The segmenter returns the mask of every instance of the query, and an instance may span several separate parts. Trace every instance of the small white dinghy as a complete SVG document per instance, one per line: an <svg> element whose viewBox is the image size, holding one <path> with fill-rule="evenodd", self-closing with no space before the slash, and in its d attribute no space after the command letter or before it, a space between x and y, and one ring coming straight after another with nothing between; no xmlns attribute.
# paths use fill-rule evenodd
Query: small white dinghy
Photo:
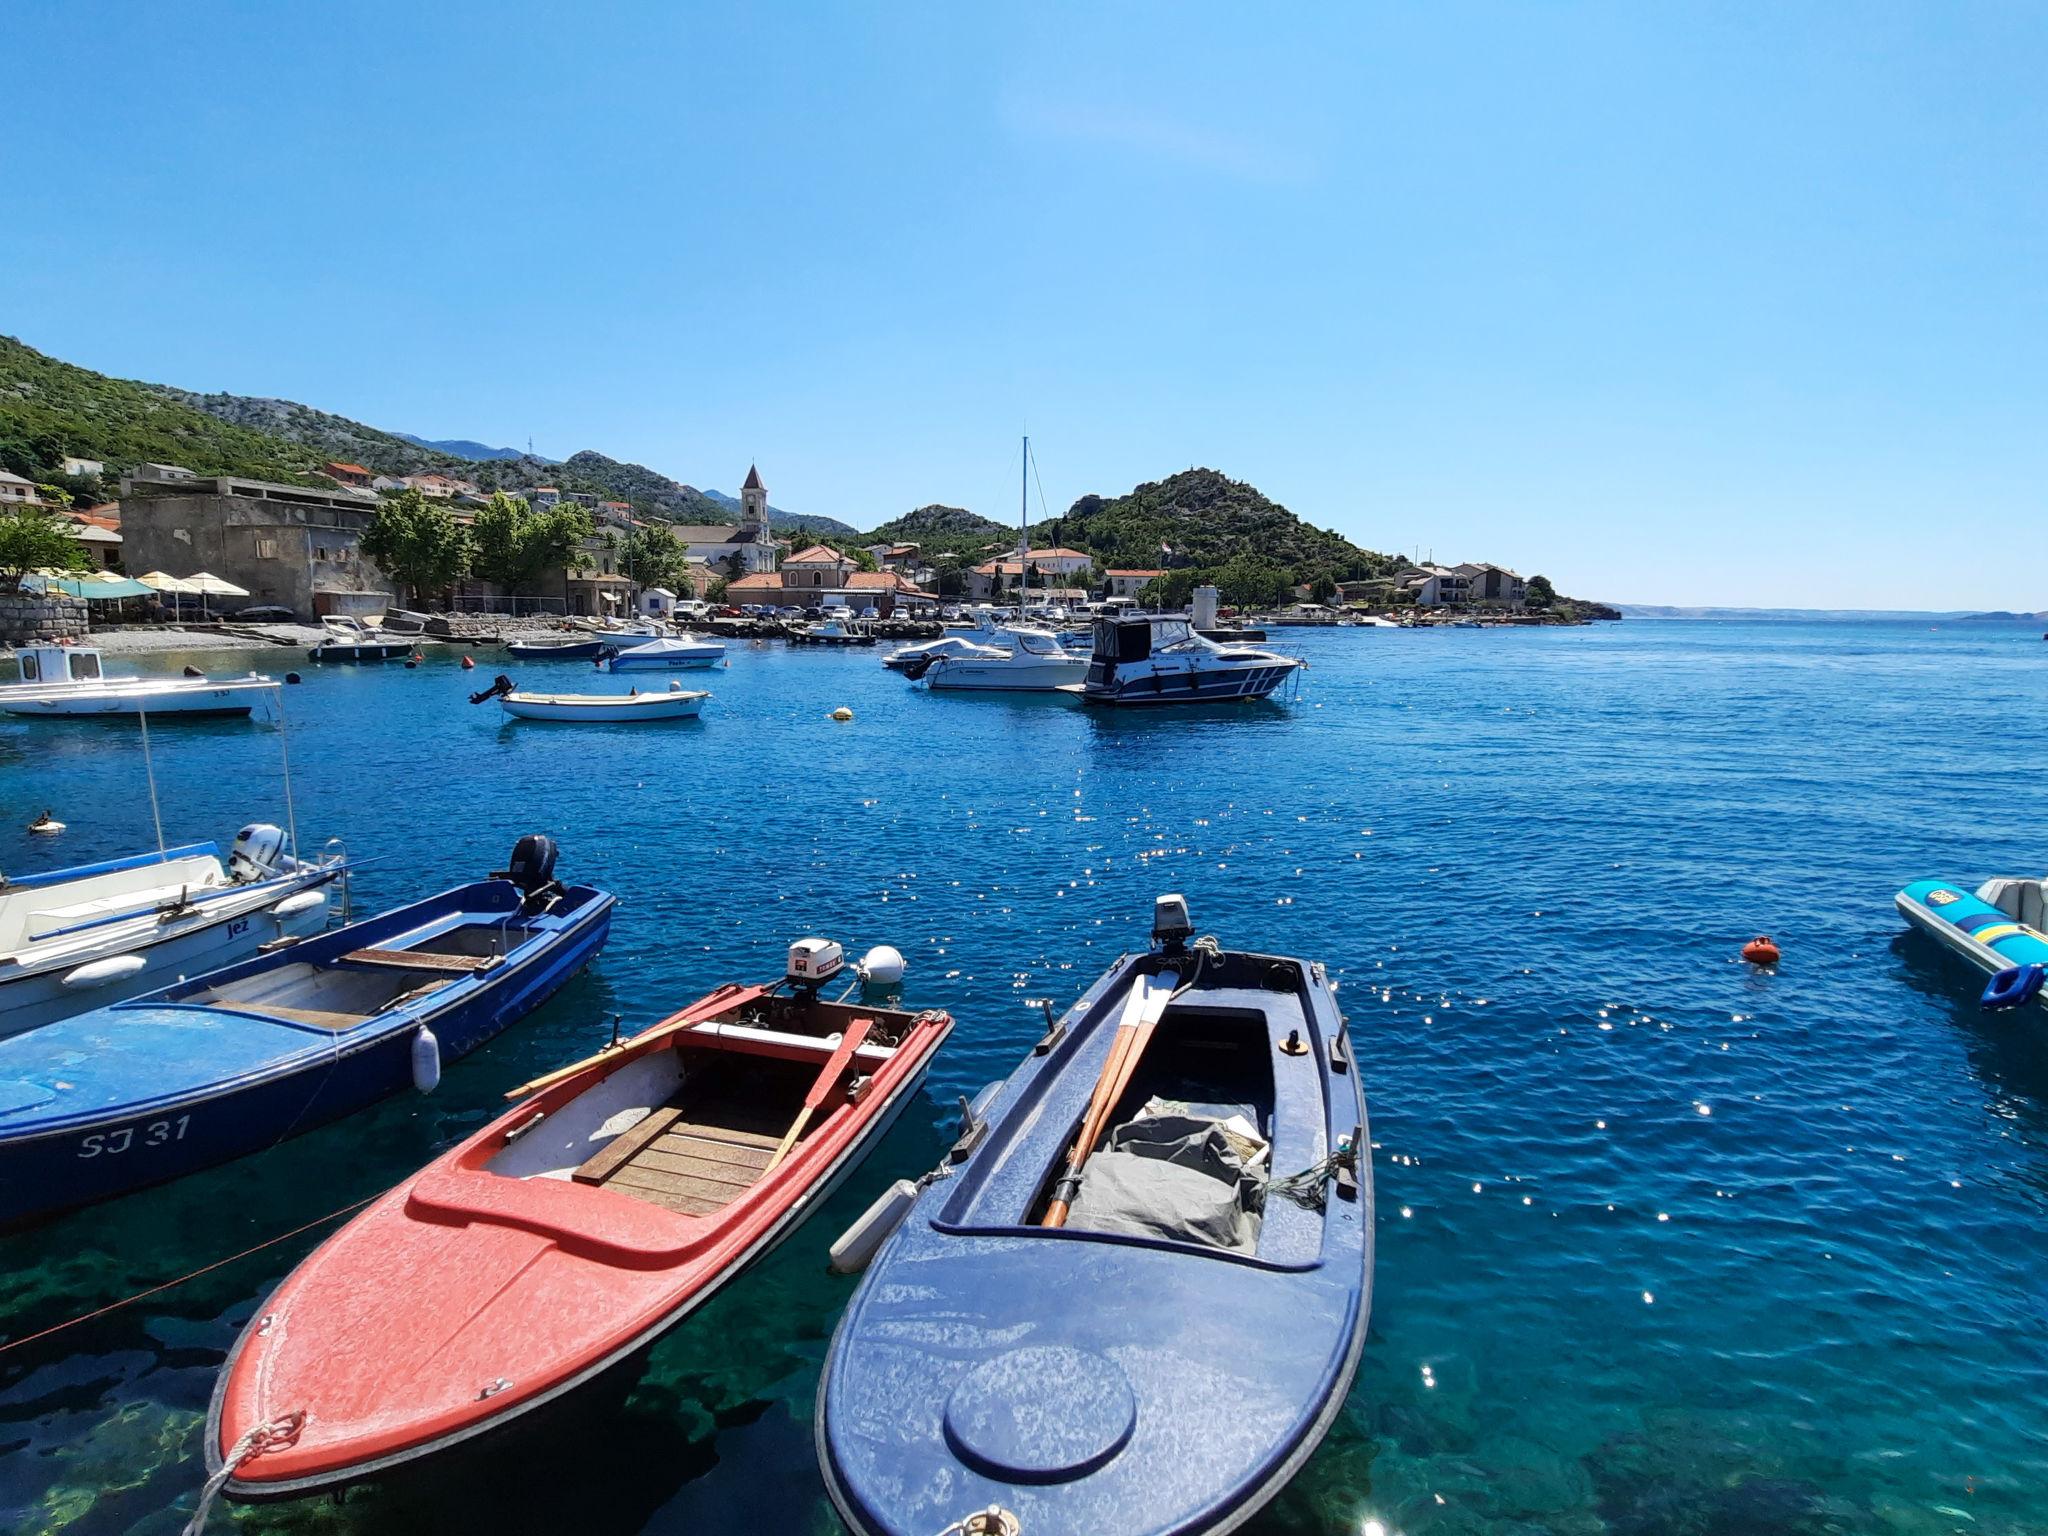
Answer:
<svg viewBox="0 0 2048 1536"><path fill-rule="evenodd" d="M491 688L471 698L474 704L496 696L505 715L523 719L577 722L622 722L695 718L711 694L701 690L685 690L679 681L671 681L666 691L603 695L519 691L511 686L511 680L501 675Z"/></svg>

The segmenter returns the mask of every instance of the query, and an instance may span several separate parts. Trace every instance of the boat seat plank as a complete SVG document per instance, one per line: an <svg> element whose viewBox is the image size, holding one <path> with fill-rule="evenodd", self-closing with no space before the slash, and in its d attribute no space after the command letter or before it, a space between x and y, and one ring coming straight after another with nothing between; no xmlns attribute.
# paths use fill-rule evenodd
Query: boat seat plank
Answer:
<svg viewBox="0 0 2048 1536"><path fill-rule="evenodd" d="M653 1149L676 1155L692 1157L756 1171L765 1169L772 1154L772 1149L715 1140L671 1129L653 1143Z"/></svg>
<svg viewBox="0 0 2048 1536"><path fill-rule="evenodd" d="M636 1165L621 1170L607 1181L607 1186L688 1214L709 1215L722 1210L744 1192L729 1185L705 1181Z"/></svg>
<svg viewBox="0 0 2048 1536"><path fill-rule="evenodd" d="M340 957L345 961L410 969L456 972L471 974L491 968L500 963L501 956L476 956L442 953L426 950L394 950L371 947L351 951Z"/></svg>
<svg viewBox="0 0 2048 1536"><path fill-rule="evenodd" d="M761 1171L670 1152L659 1146L642 1149L630 1164L634 1170L676 1175L696 1182L718 1185L730 1190L729 1198L734 1198L758 1180Z"/></svg>
<svg viewBox="0 0 2048 1536"><path fill-rule="evenodd" d="M682 1112L681 1107L663 1106L654 1109L633 1126L613 1138L573 1171L571 1178L578 1183L602 1184L615 1172L666 1131Z"/></svg>
<svg viewBox="0 0 2048 1536"><path fill-rule="evenodd" d="M369 1021L371 1015L323 1010L299 1008L264 1002L244 1002L232 999L222 999L213 1005L238 1011L257 1014L333 1030L353 1028Z"/></svg>

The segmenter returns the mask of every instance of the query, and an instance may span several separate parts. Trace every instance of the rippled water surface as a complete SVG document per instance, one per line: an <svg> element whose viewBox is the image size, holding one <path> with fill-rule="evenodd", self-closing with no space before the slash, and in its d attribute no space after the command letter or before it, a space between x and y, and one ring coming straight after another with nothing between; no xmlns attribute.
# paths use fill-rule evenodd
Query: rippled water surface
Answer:
<svg viewBox="0 0 2048 1536"><path fill-rule="evenodd" d="M936 1159L956 1096L1008 1071L1042 1028L1036 999L1066 1003L1145 931L1152 895L1173 888L1225 943L1322 958L1342 981L1372 1113L1380 1225L1373 1328L1356 1390L1324 1448L1251 1531L1703 1536L2048 1531L2048 1017L1980 1014L1975 976L1903 935L1889 898L1909 878L2038 872L2048 860L2048 644L2017 626L1638 622L1570 631L1279 632L1313 667L1292 703L1158 714L1094 712L1051 700L932 696L881 670L876 653L737 646L702 722L663 727L508 725L462 696L504 663L316 670L281 650L251 659L308 673L286 697L301 840L339 835L362 858L358 906L395 904L493 869L523 830L557 835L564 873L621 897L609 950L547 1008L447 1073L442 1085L209 1174L0 1240L0 1334L15 1339L244 1249L383 1188L492 1115L503 1088L671 1010L722 981L778 974L786 941L813 931L910 955L909 1002L948 1006L962 1022L915 1111L824 1214L628 1374L537 1433L449 1458L430 1477L330 1500L215 1513L215 1529L366 1533L836 1531L814 1464L809 1417L821 1357L849 1284L824 1273L824 1246L884 1183ZM319 1238L316 1230L49 1340L0 1354L0 1530L175 1533L202 1479L201 1421L217 1365L266 1292ZM0 869L26 870L134 851L153 836L137 739L119 726L0 723ZM203 839L282 812L278 733L257 725L192 724L155 735L166 834ZM1753 973L1735 953L1757 931L1785 946L1776 975ZM53 844L21 830L46 805L71 827ZM584 679L569 663L519 674Z"/></svg>

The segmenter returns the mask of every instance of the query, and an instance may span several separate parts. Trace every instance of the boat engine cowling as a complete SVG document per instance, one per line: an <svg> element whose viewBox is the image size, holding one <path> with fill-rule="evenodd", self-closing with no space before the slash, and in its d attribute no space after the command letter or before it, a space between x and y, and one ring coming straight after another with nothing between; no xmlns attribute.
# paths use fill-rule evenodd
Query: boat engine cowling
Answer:
<svg viewBox="0 0 2048 1536"><path fill-rule="evenodd" d="M230 878L238 883L256 882L282 874L294 867L294 862L286 852L286 834L274 824L256 823L245 826L237 833L231 848L228 864Z"/></svg>
<svg viewBox="0 0 2048 1536"><path fill-rule="evenodd" d="M517 841L501 877L509 880L530 898L553 885L555 867L558 851L555 841L545 834L526 834Z"/></svg>

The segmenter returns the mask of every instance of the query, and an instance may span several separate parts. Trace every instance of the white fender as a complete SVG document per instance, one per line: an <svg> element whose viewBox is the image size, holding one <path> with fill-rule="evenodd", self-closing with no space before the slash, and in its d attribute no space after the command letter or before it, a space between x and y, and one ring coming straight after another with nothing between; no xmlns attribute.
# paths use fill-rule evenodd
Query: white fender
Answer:
<svg viewBox="0 0 2048 1536"><path fill-rule="evenodd" d="M867 952L857 969L862 981L883 987L895 986L902 981L906 968L905 957L891 945L880 945L872 948Z"/></svg>
<svg viewBox="0 0 2048 1536"><path fill-rule="evenodd" d="M413 1083L416 1089L423 1093L431 1093L438 1085L441 1075L441 1064L438 1040L428 1026L422 1025L413 1038L411 1049L411 1063Z"/></svg>
<svg viewBox="0 0 2048 1536"><path fill-rule="evenodd" d="M282 920L324 907L327 901L326 892L317 890L307 890L291 895L276 903L270 910L275 917Z"/></svg>
<svg viewBox="0 0 2048 1536"><path fill-rule="evenodd" d="M884 1242L899 1226L915 1202L918 1187L909 1180L898 1179L829 1248L829 1268L836 1274L854 1274L864 1270Z"/></svg>
<svg viewBox="0 0 2048 1536"><path fill-rule="evenodd" d="M100 959L80 965L62 976L62 985L67 988L83 990L96 988L133 977L145 968L146 962L143 957L135 955L119 955Z"/></svg>

